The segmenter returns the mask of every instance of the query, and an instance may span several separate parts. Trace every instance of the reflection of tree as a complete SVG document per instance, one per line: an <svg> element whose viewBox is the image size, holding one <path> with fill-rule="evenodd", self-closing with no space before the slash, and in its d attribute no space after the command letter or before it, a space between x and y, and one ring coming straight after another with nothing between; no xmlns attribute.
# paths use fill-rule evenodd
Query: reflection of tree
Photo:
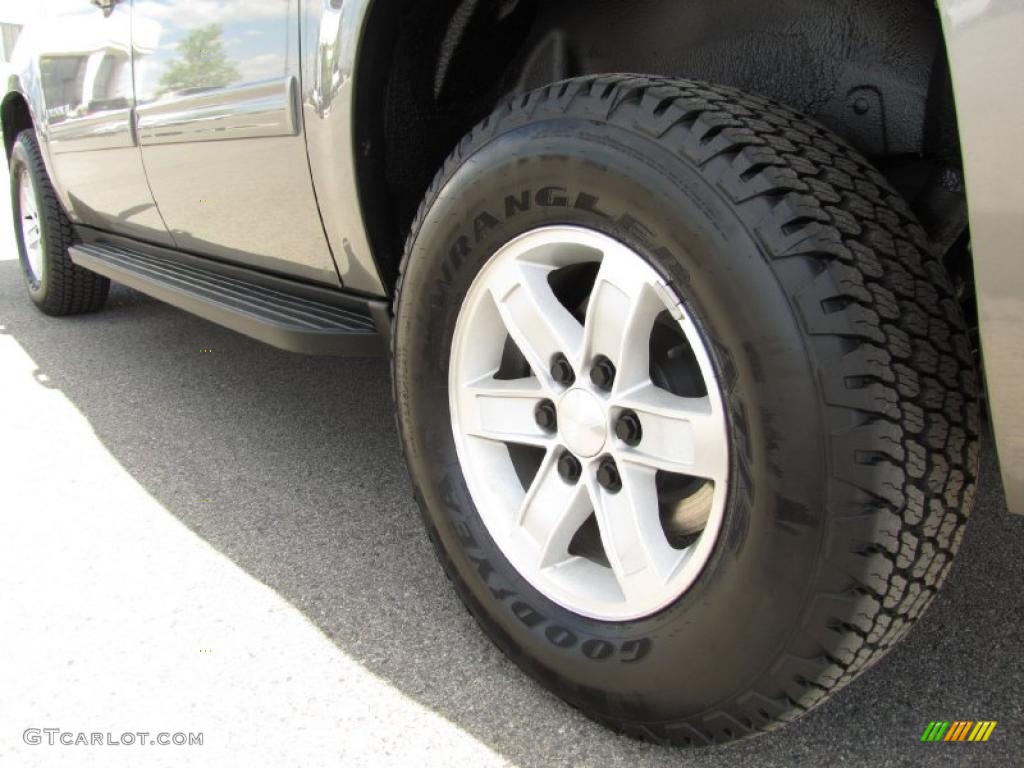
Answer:
<svg viewBox="0 0 1024 768"><path fill-rule="evenodd" d="M177 44L178 57L161 76L159 94L187 89L225 86L239 79L241 75L235 64L228 59L221 36L223 31L218 23L190 30Z"/></svg>

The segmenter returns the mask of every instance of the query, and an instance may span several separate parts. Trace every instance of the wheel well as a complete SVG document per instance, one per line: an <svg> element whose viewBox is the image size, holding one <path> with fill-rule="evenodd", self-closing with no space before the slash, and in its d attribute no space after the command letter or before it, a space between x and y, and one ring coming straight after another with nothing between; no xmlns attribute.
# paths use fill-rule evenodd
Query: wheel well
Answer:
<svg viewBox="0 0 1024 768"><path fill-rule="evenodd" d="M458 140L501 101L561 78L606 72L629 72L707 80L767 96L816 118L865 153L904 194L943 253L955 254L966 233L966 209L952 91L938 15L931 0L797 0L769 4L756 0L514 0L444 0L426 4L413 0L375 0L365 27L356 72L355 132L360 193L371 243L390 285L394 280L402 247L416 210L432 178Z"/></svg>
<svg viewBox="0 0 1024 768"><path fill-rule="evenodd" d="M27 102L20 93L11 93L6 96L0 109L0 124L2 128L6 155L8 159L13 149L14 142L19 132L25 129L32 129L33 125L31 116Z"/></svg>

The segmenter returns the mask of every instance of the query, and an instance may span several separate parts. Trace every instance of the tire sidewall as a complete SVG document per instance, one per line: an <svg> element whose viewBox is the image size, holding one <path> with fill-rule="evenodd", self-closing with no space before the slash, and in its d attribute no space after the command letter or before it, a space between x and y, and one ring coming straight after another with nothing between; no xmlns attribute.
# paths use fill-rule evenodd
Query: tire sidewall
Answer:
<svg viewBox="0 0 1024 768"><path fill-rule="evenodd" d="M488 140L449 174L425 212L411 246L397 310L395 384L405 450L427 517L447 567L467 604L494 640L526 670L573 702L616 717L654 719L713 706L732 693L746 690L772 664L800 622L823 544L825 496L824 439L814 384L797 320L750 228L698 170L643 136L606 124L567 118L525 125ZM453 332L462 301L478 272L503 244L526 231L555 223L588 227L617 238L645 258L669 282L700 326L723 390L730 438L730 479L724 523L711 557L695 584L671 606L652 616L633 622L611 623L582 618L547 599L516 573L490 536L476 510L458 462L449 411L448 372ZM509 198L530 203L527 211L508 203Z"/></svg>

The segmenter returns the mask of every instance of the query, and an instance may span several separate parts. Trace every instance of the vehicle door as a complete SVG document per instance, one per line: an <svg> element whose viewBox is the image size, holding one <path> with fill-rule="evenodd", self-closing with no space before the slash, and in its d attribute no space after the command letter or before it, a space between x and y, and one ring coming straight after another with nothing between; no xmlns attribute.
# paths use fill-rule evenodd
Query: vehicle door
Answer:
<svg viewBox="0 0 1024 768"><path fill-rule="evenodd" d="M340 283L324 232L313 190L299 112L299 0L134 0L135 84L138 101L138 130L143 161L156 202L179 249L334 285Z"/></svg>
<svg viewBox="0 0 1024 768"><path fill-rule="evenodd" d="M71 217L80 223L169 245L171 240L159 215L145 177L133 125L134 98L132 81L131 4L122 0L47 0L33 9L43 17L32 26L33 46L39 55L38 62L44 112L38 132L48 143L54 179Z"/></svg>

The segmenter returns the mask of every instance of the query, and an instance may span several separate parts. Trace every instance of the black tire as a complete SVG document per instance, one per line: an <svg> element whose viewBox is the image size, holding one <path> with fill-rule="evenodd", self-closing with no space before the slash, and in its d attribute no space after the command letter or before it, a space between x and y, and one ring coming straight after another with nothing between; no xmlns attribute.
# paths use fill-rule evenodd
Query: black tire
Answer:
<svg viewBox="0 0 1024 768"><path fill-rule="evenodd" d="M74 243L72 225L62 208L48 177L34 131L24 130L16 137L10 160L10 181L16 240L30 298L45 314L57 316L79 314L98 310L104 305L109 291L109 280L74 264L70 259L67 248ZM39 217L42 253L41 275L36 276L30 268L21 225L19 182L22 173L30 173L34 186Z"/></svg>
<svg viewBox="0 0 1024 768"><path fill-rule="evenodd" d="M597 720L632 735L679 746L733 740L794 719L855 678L903 636L937 593L959 546L972 503L978 464L976 380L961 313L948 278L905 203L869 163L826 129L784 107L732 89L693 82L624 75L575 79L540 89L498 109L463 140L433 182L409 236L396 299L393 375L401 439L431 540L462 600L492 640L532 677ZM644 256L675 288L705 331L728 410L732 468L726 517L714 553L696 583L676 603L653 616L627 624L583 619L548 600L520 577L498 550L476 512L459 467L449 415L447 373L453 327L470 282L499 246L526 230L556 222L591 227L617 238ZM526 191L532 203L525 212L505 201Z"/></svg>

